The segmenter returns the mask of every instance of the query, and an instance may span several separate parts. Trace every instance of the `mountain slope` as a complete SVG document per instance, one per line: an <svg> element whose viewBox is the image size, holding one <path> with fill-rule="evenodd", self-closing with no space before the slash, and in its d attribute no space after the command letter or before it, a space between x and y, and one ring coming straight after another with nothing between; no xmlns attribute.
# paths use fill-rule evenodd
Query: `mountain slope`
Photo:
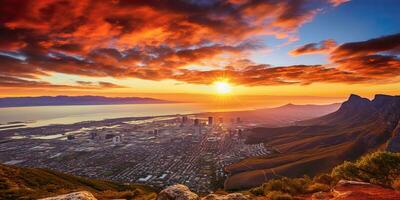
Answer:
<svg viewBox="0 0 400 200"><path fill-rule="evenodd" d="M377 95L373 101L368 100L355 95L351 95L348 101L344 102L338 111L315 119L299 122L294 126L275 128L255 128L247 135L247 143L264 143L276 149L279 153L266 158L253 158L247 159L229 166L225 170L231 174L225 184L226 189L235 189L251 187L258 185L270 178L283 175L291 177L300 176L304 174L315 175L321 172L325 172L344 160L353 160L368 152L385 147L388 141L390 143L393 132L399 122L400 116L400 96L393 96Z"/></svg>
<svg viewBox="0 0 400 200"><path fill-rule="evenodd" d="M44 169L28 168L23 168L5 165L0 164L0 199L34 199L68 193L70 192L84 190L89 191L95 195L99 199L105 199L126 197L134 197L146 199L148 197L154 197L155 194L151 188L139 185L125 185L107 181L88 179Z"/></svg>

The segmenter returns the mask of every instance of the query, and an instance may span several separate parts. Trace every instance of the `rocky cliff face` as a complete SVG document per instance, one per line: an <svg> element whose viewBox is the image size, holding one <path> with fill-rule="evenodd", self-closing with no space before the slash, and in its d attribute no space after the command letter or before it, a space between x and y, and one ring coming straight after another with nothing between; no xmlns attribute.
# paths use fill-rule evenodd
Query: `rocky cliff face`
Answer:
<svg viewBox="0 0 400 200"><path fill-rule="evenodd" d="M389 134L390 139L389 137L388 144L386 150L394 152L400 152L400 96L377 95L376 95L372 102L370 103L376 108L377 108L385 120L387 124L387 130Z"/></svg>
<svg viewBox="0 0 400 200"><path fill-rule="evenodd" d="M392 136L388 143L387 150L387 151L396 152L400 152L400 120L397 125L397 126L392 133Z"/></svg>

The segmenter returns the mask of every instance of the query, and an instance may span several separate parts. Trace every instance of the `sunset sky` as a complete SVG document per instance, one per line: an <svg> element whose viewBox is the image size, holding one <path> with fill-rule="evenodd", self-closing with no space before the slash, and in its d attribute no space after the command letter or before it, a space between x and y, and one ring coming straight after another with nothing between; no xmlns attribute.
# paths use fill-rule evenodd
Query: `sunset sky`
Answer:
<svg viewBox="0 0 400 200"><path fill-rule="evenodd" d="M43 0L39 1L19 0L2 0L0 7L0 96L84 95L127 96L143 96L189 100L194 96L216 95L215 81L223 81L230 85L230 95L253 97L258 95L291 97L310 96L342 98L354 93L369 97L377 93L400 94L400 1L396 0L239 0L216 1L206 0L114 0L110 1L70 0Z"/></svg>

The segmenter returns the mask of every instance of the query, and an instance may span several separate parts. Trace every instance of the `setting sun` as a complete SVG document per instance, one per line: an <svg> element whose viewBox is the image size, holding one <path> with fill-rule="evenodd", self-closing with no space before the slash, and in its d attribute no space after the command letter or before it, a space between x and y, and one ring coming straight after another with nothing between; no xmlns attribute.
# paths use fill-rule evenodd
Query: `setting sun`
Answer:
<svg viewBox="0 0 400 200"><path fill-rule="evenodd" d="M227 94L231 92L232 91L231 86L227 81L218 81L214 83L216 90L218 94Z"/></svg>

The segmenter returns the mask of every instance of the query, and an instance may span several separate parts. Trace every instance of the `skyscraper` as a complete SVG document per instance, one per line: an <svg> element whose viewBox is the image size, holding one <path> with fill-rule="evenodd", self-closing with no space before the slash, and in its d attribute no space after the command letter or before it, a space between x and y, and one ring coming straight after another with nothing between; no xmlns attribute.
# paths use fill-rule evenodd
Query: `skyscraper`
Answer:
<svg viewBox="0 0 400 200"><path fill-rule="evenodd" d="M200 124L199 119L194 119L194 126L199 126Z"/></svg>
<svg viewBox="0 0 400 200"><path fill-rule="evenodd" d="M182 123L184 124L188 121L188 117L187 116L183 116L182 119Z"/></svg>
<svg viewBox="0 0 400 200"><path fill-rule="evenodd" d="M208 125L211 126L213 125L213 117L209 116L211 117L208 117Z"/></svg>

